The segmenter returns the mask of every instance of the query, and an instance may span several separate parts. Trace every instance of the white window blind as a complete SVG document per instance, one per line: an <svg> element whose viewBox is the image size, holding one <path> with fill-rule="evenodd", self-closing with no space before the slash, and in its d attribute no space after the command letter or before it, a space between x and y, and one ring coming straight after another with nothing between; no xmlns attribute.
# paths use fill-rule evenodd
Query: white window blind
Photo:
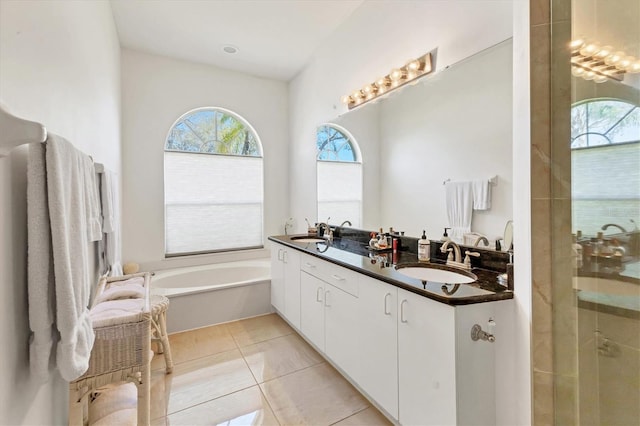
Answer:
<svg viewBox="0 0 640 426"><path fill-rule="evenodd" d="M360 227L362 214L362 164L352 162L337 162L317 161L317 170L318 208L318 221L326 221L329 216L332 223L339 224L346 220L352 221L352 227Z"/></svg>
<svg viewBox="0 0 640 426"><path fill-rule="evenodd" d="M259 157L231 156L178 152L165 152L165 248L167 255L258 247L263 246L263 160Z"/></svg>

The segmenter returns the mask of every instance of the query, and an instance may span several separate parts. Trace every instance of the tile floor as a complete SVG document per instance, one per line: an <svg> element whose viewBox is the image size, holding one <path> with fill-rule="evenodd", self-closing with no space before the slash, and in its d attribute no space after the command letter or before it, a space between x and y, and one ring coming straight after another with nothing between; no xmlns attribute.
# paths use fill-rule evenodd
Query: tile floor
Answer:
<svg viewBox="0 0 640 426"><path fill-rule="evenodd" d="M151 410L152 425L335 425L389 425L389 421L356 390L285 322L275 314L263 316L171 335L170 340L175 367L173 374L165 375L163 355L156 355L152 363Z"/></svg>

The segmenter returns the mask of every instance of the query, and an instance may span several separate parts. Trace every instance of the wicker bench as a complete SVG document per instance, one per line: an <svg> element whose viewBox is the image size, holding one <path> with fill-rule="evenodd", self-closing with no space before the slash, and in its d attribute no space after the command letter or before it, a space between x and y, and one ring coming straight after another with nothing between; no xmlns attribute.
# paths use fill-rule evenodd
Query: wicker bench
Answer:
<svg viewBox="0 0 640 426"><path fill-rule="evenodd" d="M111 384L128 381L133 382L137 388L137 417L138 425L148 425L150 418L150 394L151 324L152 320L149 302L150 273L139 273L120 277L102 278L98 285L96 296L108 288L110 283L137 277L144 277L145 297L140 311L106 319L94 321L95 342L91 354L88 371L83 375L69 384L69 425L81 425L87 422L88 399L91 394L100 388Z"/></svg>

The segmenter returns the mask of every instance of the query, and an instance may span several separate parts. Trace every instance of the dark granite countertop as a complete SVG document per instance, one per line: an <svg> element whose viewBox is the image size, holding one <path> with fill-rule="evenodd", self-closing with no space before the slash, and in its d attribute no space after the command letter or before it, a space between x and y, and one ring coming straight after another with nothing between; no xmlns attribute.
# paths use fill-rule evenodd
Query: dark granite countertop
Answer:
<svg viewBox="0 0 640 426"><path fill-rule="evenodd" d="M428 282L424 283L420 280L407 277L396 270L396 266L418 262L416 254L408 251L398 251L394 253L390 250L380 252L370 251L363 242L342 238L336 238L330 243L306 243L292 240L292 235L269 236L269 240L291 247L305 253L347 268L431 299L451 305L462 305L509 299L513 298L513 292L498 284L497 277L500 272L477 268L470 270L479 278L474 283L457 285ZM443 264L439 259L432 263Z"/></svg>

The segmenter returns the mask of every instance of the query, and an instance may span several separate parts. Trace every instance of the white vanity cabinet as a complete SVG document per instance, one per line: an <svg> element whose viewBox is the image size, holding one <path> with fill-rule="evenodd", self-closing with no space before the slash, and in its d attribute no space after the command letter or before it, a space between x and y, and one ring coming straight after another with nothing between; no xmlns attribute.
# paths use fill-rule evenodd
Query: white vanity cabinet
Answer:
<svg viewBox="0 0 640 426"><path fill-rule="evenodd" d="M272 279L272 304L293 324L299 327L300 332L388 414L402 425L495 425L495 345L487 341L472 341L471 336L472 325L477 324L487 331L489 319L495 316L497 302L462 305L449 305L406 290L305 253L297 252L297 258L291 254L296 251L274 243ZM294 269L298 266L298 280L287 275L287 267ZM297 296L298 316L291 309L296 303ZM296 280L298 287L289 285Z"/></svg>
<svg viewBox="0 0 640 426"><path fill-rule="evenodd" d="M278 311L282 313L293 326L300 329L300 261L301 255L299 251L287 247L273 242L271 252L272 267L271 290L271 303Z"/></svg>
<svg viewBox="0 0 640 426"><path fill-rule="evenodd" d="M495 317L495 302L452 306L432 300L402 289L398 289L398 344L399 422L406 425L482 425L495 424L495 345L486 341L472 341L471 330L475 323L487 330L489 318Z"/></svg>
<svg viewBox="0 0 640 426"><path fill-rule="evenodd" d="M351 377L355 377L359 362L357 355L357 324L355 320L358 313L358 274L350 270L303 254L301 261L301 331L316 347L322 351L338 366Z"/></svg>
<svg viewBox="0 0 640 426"><path fill-rule="evenodd" d="M398 327L397 323L398 315L398 291L396 287L361 274L359 290L359 309L356 317L358 332L358 361L360 365L355 380L361 388L394 418L398 419Z"/></svg>

